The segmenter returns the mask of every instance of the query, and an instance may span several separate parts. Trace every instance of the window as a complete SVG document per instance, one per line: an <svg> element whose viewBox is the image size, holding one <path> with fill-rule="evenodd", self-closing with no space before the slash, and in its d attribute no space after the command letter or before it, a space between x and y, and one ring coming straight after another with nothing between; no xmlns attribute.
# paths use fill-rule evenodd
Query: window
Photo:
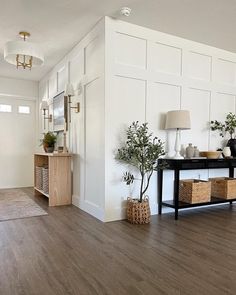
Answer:
<svg viewBox="0 0 236 295"><path fill-rule="evenodd" d="M18 113L25 114L30 114L30 107L28 106L18 106Z"/></svg>
<svg viewBox="0 0 236 295"><path fill-rule="evenodd" d="M4 112L8 113L12 112L12 106L10 105L0 104L0 112Z"/></svg>

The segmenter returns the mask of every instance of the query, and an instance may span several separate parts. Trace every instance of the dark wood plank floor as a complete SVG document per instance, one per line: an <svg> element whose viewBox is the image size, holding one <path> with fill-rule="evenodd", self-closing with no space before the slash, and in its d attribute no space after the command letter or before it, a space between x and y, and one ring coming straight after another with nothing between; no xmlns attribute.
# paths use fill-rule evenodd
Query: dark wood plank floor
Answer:
<svg viewBox="0 0 236 295"><path fill-rule="evenodd" d="M114 295L124 295L187 294L195 295L202 294L236 294L236 204L231 207L227 205L211 208L195 210L190 212L181 212L179 221L174 221L173 214L158 216L153 216L150 225L136 226L123 221L108 223L103 223L97 220L73 206L68 206L48 208L46 199L42 197L34 197L49 212L48 216L36 217L0 222L0 295L29 295L33 294L56 295L76 294L91 295L101 294ZM33 189L23 189L29 193L33 197Z"/></svg>

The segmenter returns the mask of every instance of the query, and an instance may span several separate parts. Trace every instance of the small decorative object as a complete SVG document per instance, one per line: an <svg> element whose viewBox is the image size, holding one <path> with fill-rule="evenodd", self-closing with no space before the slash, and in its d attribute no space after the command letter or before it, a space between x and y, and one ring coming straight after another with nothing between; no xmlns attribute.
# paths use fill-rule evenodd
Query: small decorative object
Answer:
<svg viewBox="0 0 236 295"><path fill-rule="evenodd" d="M58 146L58 153L63 153L63 148L65 147L61 146Z"/></svg>
<svg viewBox="0 0 236 295"><path fill-rule="evenodd" d="M231 151L229 146L227 146L223 148L223 152L222 152L224 157L226 157L226 158L231 156Z"/></svg>
<svg viewBox="0 0 236 295"><path fill-rule="evenodd" d="M54 150L54 148L57 138L55 134L51 132L46 132L48 133L44 134L44 138L43 138L42 142L45 152L50 153L52 153Z"/></svg>
<svg viewBox="0 0 236 295"><path fill-rule="evenodd" d="M212 131L216 131L216 130L220 132L220 136L223 137L227 134L227 131L230 135L230 139L228 141L227 146L229 146L231 151L231 155L234 157L236 157L236 140L235 136L236 120L236 115L231 112L226 116L225 122L223 123L216 120L210 122L210 127Z"/></svg>
<svg viewBox="0 0 236 295"><path fill-rule="evenodd" d="M194 153L193 157L199 157L199 150L196 145L195 147L194 145Z"/></svg>
<svg viewBox="0 0 236 295"><path fill-rule="evenodd" d="M181 144L180 156L181 155L184 159L186 156L186 148L184 144Z"/></svg>
<svg viewBox="0 0 236 295"><path fill-rule="evenodd" d="M130 165L137 169L140 174L141 178L140 191L139 198L137 199L128 198L127 214L129 222L139 224L144 224L150 222L150 211L148 199L145 195L149 186L150 180L154 171L163 167L158 166L157 161L160 156L164 155L164 145L162 141L156 137L152 138L152 133L149 133L147 122L140 125L138 121L137 122L133 122L131 126L129 126L126 132L127 138L125 144L120 148L118 150L116 154L116 159L121 162L127 165ZM128 185L132 184L136 178L130 172L126 172L123 177L123 181Z"/></svg>
<svg viewBox="0 0 236 295"><path fill-rule="evenodd" d="M193 148L192 143L189 143L188 147L186 149L186 157L188 158L192 158L194 155L194 146Z"/></svg>
<svg viewBox="0 0 236 295"><path fill-rule="evenodd" d="M191 128L190 119L190 115L189 111L185 110L173 110L175 111L171 111L167 112L166 118L166 122L165 129L168 130L176 130L175 153L176 152L174 157L172 158L177 159L183 159L183 156L180 155L180 130L184 130L189 129Z"/></svg>
<svg viewBox="0 0 236 295"><path fill-rule="evenodd" d="M222 152L223 151L201 151L200 154L201 157L207 157L209 159L218 159L220 156Z"/></svg>
<svg viewBox="0 0 236 295"><path fill-rule="evenodd" d="M68 153L68 151L66 143L66 134L64 131L63 136L63 153Z"/></svg>

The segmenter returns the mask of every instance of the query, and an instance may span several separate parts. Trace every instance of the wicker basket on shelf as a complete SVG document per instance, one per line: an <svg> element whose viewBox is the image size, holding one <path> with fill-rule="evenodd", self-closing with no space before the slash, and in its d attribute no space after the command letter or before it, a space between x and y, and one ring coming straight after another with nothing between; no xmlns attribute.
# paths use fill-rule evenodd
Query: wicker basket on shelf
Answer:
<svg viewBox="0 0 236 295"><path fill-rule="evenodd" d="M42 167L38 166L36 166L35 169L35 185L37 189L42 190L43 188L42 173Z"/></svg>
<svg viewBox="0 0 236 295"><path fill-rule="evenodd" d="M137 199L127 198L127 218L130 223L135 224L146 224L150 223L150 211L149 200L147 196L141 201L143 202L139 202Z"/></svg>
<svg viewBox="0 0 236 295"><path fill-rule="evenodd" d="M49 178L48 167L43 167L42 170L42 178L43 188L43 192L47 194L49 193Z"/></svg>
<svg viewBox="0 0 236 295"><path fill-rule="evenodd" d="M211 198L211 183L208 181L193 179L188 179L184 180L181 180L179 186L179 201L192 204L209 202Z"/></svg>
<svg viewBox="0 0 236 295"><path fill-rule="evenodd" d="M235 178L225 177L218 177L216 178L210 178L211 184L212 196L218 198L228 199L232 199L236 198L236 180Z"/></svg>

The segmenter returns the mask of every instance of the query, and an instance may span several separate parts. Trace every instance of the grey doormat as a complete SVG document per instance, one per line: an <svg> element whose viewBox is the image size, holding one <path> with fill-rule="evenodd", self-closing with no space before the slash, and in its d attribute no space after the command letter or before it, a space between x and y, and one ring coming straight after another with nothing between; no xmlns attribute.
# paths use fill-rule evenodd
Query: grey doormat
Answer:
<svg viewBox="0 0 236 295"><path fill-rule="evenodd" d="M30 217L46 215L49 214L44 210L33 200L25 193L20 189L1 189L0 192L0 221L15 219Z"/></svg>

